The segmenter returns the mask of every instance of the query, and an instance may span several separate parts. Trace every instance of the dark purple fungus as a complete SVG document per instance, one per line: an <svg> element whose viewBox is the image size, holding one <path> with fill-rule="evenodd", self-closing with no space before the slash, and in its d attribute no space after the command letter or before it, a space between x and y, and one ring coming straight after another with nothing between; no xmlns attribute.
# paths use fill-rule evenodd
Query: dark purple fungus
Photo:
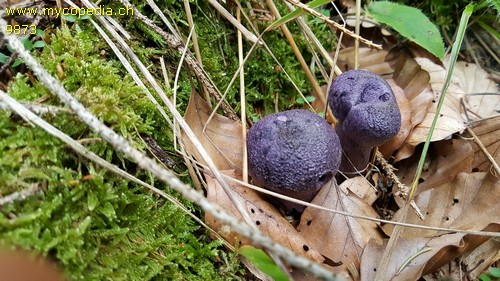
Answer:
<svg viewBox="0 0 500 281"><path fill-rule="evenodd" d="M310 202L321 188L334 177L340 164L341 151L339 139L334 129L322 118L318 115L306 110L291 110L266 116L252 126L248 133L247 139L248 161L249 174L255 184L278 193L302 200ZM277 200L287 208L302 211L302 206L281 200Z"/></svg>
<svg viewBox="0 0 500 281"><path fill-rule="evenodd" d="M330 88L328 102L333 114L337 118L338 123L335 129L339 137L343 151L342 160L339 171L347 173L365 170L369 162L372 149L385 143L395 136L399 132L401 124L401 114L394 94L390 86L381 76L365 70L349 70L338 76Z"/></svg>

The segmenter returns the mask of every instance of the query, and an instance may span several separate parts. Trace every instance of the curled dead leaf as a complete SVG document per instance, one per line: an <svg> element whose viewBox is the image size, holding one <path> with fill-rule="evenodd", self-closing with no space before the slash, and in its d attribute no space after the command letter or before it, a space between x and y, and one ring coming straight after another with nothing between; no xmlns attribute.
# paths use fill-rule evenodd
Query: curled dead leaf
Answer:
<svg viewBox="0 0 500 281"><path fill-rule="evenodd" d="M212 110L208 103L201 98L197 93L191 93L190 100L184 118L185 120L201 143L216 165L221 170L227 170L234 169L236 173L241 174L243 149L242 132L241 125L230 119L219 114L214 114L213 118L209 120ZM195 156L198 160L205 164L197 149L183 132L182 139L185 145L187 153Z"/></svg>
<svg viewBox="0 0 500 281"><path fill-rule="evenodd" d="M318 263L323 263L324 258L316 248L309 242L309 237L301 236L289 222L279 213L277 209L268 202L262 199L257 192L240 185L232 184L235 199L241 201L246 208L246 210L256 225L259 230L270 237L275 241L290 249L299 255L304 256ZM206 174L207 190L207 197L210 202L214 202L220 206L230 214L236 217L241 217L239 212L231 201L218 182L210 176ZM206 223L210 226L229 242L234 245L238 243L245 245L251 245L250 241L240 236L226 225L222 224L216 220L207 212L205 218ZM232 177L235 177L234 171L222 171Z"/></svg>
<svg viewBox="0 0 500 281"><path fill-rule="evenodd" d="M427 190L441 185L451 181L455 178L458 173L465 172L472 172L472 162L473 150L469 141L462 139L452 139L443 141L432 143L430 147L422 173L420 176L416 194L418 194ZM411 186L417 169L420 153L416 153L411 157L395 164L396 169L397 167L396 175L404 185ZM395 199L400 207L404 204L403 198L396 197ZM422 151L419 148L418 152Z"/></svg>
<svg viewBox="0 0 500 281"><path fill-rule="evenodd" d="M438 186L431 186L426 190L420 192L414 199L417 205L426 216L424 222L413 212L408 213L406 221L408 223L429 226L451 228L465 230L482 230L492 224L500 225L500 184L500 180L491 174L482 172L474 173L459 173L453 180L444 183ZM436 231L420 229L408 229L403 232L402 237L431 237L441 234ZM392 234L393 225L384 225L383 230L388 235ZM397 221L400 215L400 209L395 215L393 220Z"/></svg>
<svg viewBox="0 0 500 281"><path fill-rule="evenodd" d="M461 61L462 62L457 62L453 75L458 78L456 80L460 88L463 89L466 94L465 99L467 106L468 112L467 116L470 121L483 119L497 115L500 113L500 97L497 85L489 76L487 72L477 65Z"/></svg>
<svg viewBox="0 0 500 281"><path fill-rule="evenodd" d="M490 155L497 164L500 163L500 138L498 137L500 134L500 116L498 116L493 118L484 120L480 122L476 126L472 128L472 130ZM483 171L489 171L492 164L485 155L485 154L480 148L476 141L471 139L470 142L474 150L474 154L472 166L474 170Z"/></svg>
<svg viewBox="0 0 500 281"><path fill-rule="evenodd" d="M345 277L352 278L352 268L359 272L359 263L362 251L370 239L374 239L381 242L382 239L378 231L378 226L375 222L357 219L340 215L333 213L308 207L302 215L300 223L297 229L303 237L307 237L311 245L316 248L326 257L332 261L336 265L329 267L331 271L339 274ZM365 203L359 198L351 193L344 193L349 190L353 189L352 185L363 185L366 187L357 187L358 190L368 189L372 188L368 182L361 177L352 178L342 183L342 187L336 188L336 183L333 181L323 187L314 199L312 203L328 208L365 216L376 217L378 216L371 206Z"/></svg>

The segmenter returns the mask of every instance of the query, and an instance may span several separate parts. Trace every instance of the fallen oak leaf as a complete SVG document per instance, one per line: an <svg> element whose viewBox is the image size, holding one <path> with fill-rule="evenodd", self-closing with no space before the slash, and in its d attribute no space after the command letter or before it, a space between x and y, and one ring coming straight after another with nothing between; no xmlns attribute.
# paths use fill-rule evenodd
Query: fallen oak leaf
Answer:
<svg viewBox="0 0 500 281"><path fill-rule="evenodd" d="M495 262L500 260L500 242L494 239L490 239L476 248L471 251L472 252L462 254L460 258L460 263L452 262L444 266L439 269L439 274L434 274L430 273L422 277L427 281L442 281L444 276L450 278L449 280L460 280L464 277L470 280L475 280Z"/></svg>
<svg viewBox="0 0 500 281"><path fill-rule="evenodd" d="M493 118L480 121L477 125L472 128L473 132L485 148L487 152L491 155L493 161L500 164L500 141L499 137L500 131L500 116L498 116ZM474 154L472 166L473 170L489 172L492 164L480 147L475 140L469 140L474 150Z"/></svg>
<svg viewBox="0 0 500 281"><path fill-rule="evenodd" d="M473 120L483 119L500 114L500 96L499 96L497 84L490 78L488 73L478 65L461 61L456 63L453 75L458 78L456 80L459 86L466 93L465 98L467 110L471 112L466 115Z"/></svg>
<svg viewBox="0 0 500 281"><path fill-rule="evenodd" d="M289 222L279 213L277 209L268 202L262 199L257 192L243 186L236 184L230 184L234 192L234 196L236 200L240 200L253 221L254 221L258 229L275 241L290 249L299 255L304 256L318 263L323 263L324 258L319 251L314 248L306 238L301 236ZM239 212L229 198L218 182L206 173L207 191L207 199L211 202L218 204L230 214L236 217L241 217ZM239 244L246 245L251 245L249 240L240 236L226 225L222 224L216 220L208 213L205 213L205 222L210 226L226 240L233 245ZM234 178L235 178L234 171L220 171Z"/></svg>
<svg viewBox="0 0 500 281"><path fill-rule="evenodd" d="M431 143L424 169L421 174L419 179L419 183L416 194L452 181L460 172L472 172L472 166L473 150L469 141L462 139L452 139ZM416 153L411 157L395 164L396 171L396 175L404 185L411 186L418 164L420 153ZM397 204L401 207L404 203L403 198L395 197ZM420 152L420 148L416 151Z"/></svg>
<svg viewBox="0 0 500 281"><path fill-rule="evenodd" d="M352 278L352 268L359 272L359 263L362 251L370 239L374 239L381 242L382 238L378 231L378 224L372 221L362 220L340 215L326 211L308 207L302 215L300 223L297 229L303 237L307 237L310 242L310 245L317 249L326 257L335 263L329 267L331 271L347 278ZM371 206L365 203L355 195L349 192L352 184L365 184L370 189L369 183L361 177L348 179L348 180L342 183L341 187L337 188L334 180L324 186L313 200L312 203L327 208L340 210L355 214L373 217L377 217L376 213Z"/></svg>
<svg viewBox="0 0 500 281"><path fill-rule="evenodd" d="M406 222L419 225L450 228L465 230L480 230L485 228L492 224L496 224L500 226L500 204L500 180L489 173L480 172L476 173L466 173L462 172L451 181L446 182L439 186L435 186L419 193L414 199L417 205L426 216L424 221L417 217L415 213L411 212L407 214ZM402 237L432 237L440 233L436 231L420 229L411 229L403 232ZM384 225L383 229L386 234L390 235L392 232L393 225ZM401 214L399 209L395 214L393 220L397 221Z"/></svg>
<svg viewBox="0 0 500 281"><path fill-rule="evenodd" d="M452 80L449 86L447 95L442 106L439 117L434 130L431 141L436 141L445 139L458 132L462 132L466 127L460 112L461 106L460 101L464 96L464 92L459 85L456 77L452 76ZM416 57L415 61L419 64L421 68L429 73L430 81L429 81L434 97L431 107L427 111L424 120L418 125L415 128L409 136L408 143L415 146L426 141L437 107L443 85L446 79L446 69L427 58Z"/></svg>
<svg viewBox="0 0 500 281"><path fill-rule="evenodd" d="M216 165L219 170L227 170L234 169L237 174L241 174L242 169L243 145L241 124L219 114L214 114L213 118L209 121L209 117L213 111L209 104L205 101L196 93L191 93L190 100L184 118L186 122L190 127ZM182 132L182 138L186 148L186 152L196 157L201 163L206 164L196 148L186 136Z"/></svg>
<svg viewBox="0 0 500 281"><path fill-rule="evenodd" d="M378 243L372 241L366 246L361 259L361 280L372 280L378 270L383 270L384 274L384 280L417 280L424 275L435 272L440 268L459 256L469 252L491 238L477 235L458 233L453 233L430 237L403 237L399 238L398 243L393 250L393 254L391 255L390 268L378 269L377 267L382 256L386 249L387 239L384 240L384 244ZM500 224L488 224L482 231L500 232ZM423 250L429 248L431 250Z"/></svg>

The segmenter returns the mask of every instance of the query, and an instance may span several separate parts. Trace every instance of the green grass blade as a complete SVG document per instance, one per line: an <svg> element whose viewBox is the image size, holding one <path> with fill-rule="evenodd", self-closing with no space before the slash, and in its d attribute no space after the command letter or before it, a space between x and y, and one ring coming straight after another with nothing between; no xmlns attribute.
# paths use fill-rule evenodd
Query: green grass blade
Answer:
<svg viewBox="0 0 500 281"><path fill-rule="evenodd" d="M265 32L272 30L304 14L305 12L301 9L296 9L296 10L286 15L274 22L268 27L266 28ZM332 1L330 0L315 0L310 2L306 5L310 8L313 9L317 7L328 3Z"/></svg>
<svg viewBox="0 0 500 281"><path fill-rule="evenodd" d="M469 19L474 10L474 4L469 4L465 9L462 14L458 31L456 39L453 45L452 50L450 56L449 64L447 72L446 80L443 86L439 100L434 118L431 125L429 133L425 142L421 156L418 165L417 170L412 186L409 199L413 198L414 193L418 185L419 179L421 175L434 130L447 92L458 56L459 51L462 43Z"/></svg>

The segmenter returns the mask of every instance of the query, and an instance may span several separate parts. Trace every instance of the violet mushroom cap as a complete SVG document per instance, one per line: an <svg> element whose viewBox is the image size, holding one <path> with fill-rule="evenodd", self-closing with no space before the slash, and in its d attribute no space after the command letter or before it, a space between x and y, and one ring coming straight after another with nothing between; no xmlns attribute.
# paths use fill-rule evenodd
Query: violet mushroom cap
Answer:
<svg viewBox="0 0 500 281"><path fill-rule="evenodd" d="M247 137L248 165L249 174L252 178L254 184L281 194L310 202L321 188L334 177L338 170L341 158L341 149L339 139L334 129L329 125L327 121L316 114L306 110L291 110L266 116L251 127ZM294 209L303 211L303 206L282 200L276 200L289 210Z"/></svg>
<svg viewBox="0 0 500 281"><path fill-rule="evenodd" d="M328 103L334 116L339 120L335 129L340 139L343 151L342 161L340 171L348 173L361 171L367 167L372 149L385 143L398 134L401 126L401 114L394 94L390 86L381 76L366 70L350 70L339 75L331 86L329 92Z"/></svg>

